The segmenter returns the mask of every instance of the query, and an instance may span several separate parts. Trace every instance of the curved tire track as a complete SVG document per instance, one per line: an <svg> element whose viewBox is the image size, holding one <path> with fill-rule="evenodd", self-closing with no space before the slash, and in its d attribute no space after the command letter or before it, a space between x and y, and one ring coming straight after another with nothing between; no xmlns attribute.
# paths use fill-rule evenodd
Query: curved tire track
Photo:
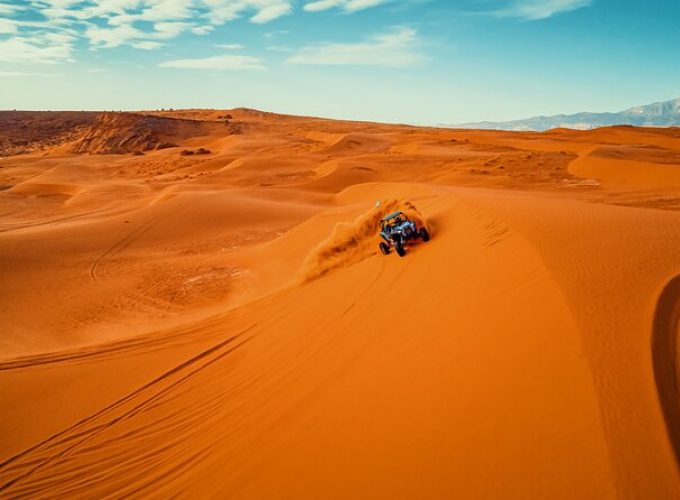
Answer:
<svg viewBox="0 0 680 500"><path fill-rule="evenodd" d="M173 208L168 209L163 213L153 218L132 231L111 246L94 260L90 267L89 273L92 280L97 283L104 284L99 278L96 271L106 258L115 254L121 251L127 247L135 240L141 236L157 224L168 218L175 212L181 209L189 203L185 202ZM172 306L172 301L151 297L135 291L124 291L129 298L135 299L138 303L155 308L167 310ZM113 290L117 290L117 288L108 284L107 287Z"/></svg>
<svg viewBox="0 0 680 500"><path fill-rule="evenodd" d="M145 233L147 231L154 225L169 216L173 211L169 211L162 215L152 219L126 235L126 236L119 240L96 258L93 262L90 268L90 276L95 282L99 282L96 272L97 268L106 257L123 249L138 237Z"/></svg>
<svg viewBox="0 0 680 500"><path fill-rule="evenodd" d="M198 373L235 351L249 341L251 337L246 335L258 324L254 323L243 330L219 342L177 365L150 381L107 406L48 438L0 463L0 476L6 475L4 484L0 483L0 496L4 495L6 491L43 469L56 460L62 459L104 431L125 420L132 418Z"/></svg>

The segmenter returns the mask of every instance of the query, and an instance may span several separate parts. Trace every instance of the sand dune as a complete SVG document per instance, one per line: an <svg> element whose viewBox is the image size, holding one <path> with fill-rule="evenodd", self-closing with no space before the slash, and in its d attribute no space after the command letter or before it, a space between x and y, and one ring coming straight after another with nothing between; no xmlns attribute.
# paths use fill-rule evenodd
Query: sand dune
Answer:
<svg viewBox="0 0 680 500"><path fill-rule="evenodd" d="M0 442L0 497L122 496L264 498L672 498L680 495L680 403L677 350L680 259L680 136L677 131L618 127L588 131L529 133L433 129L293 117L242 109L169 111L105 116L41 151L0 159L0 257L3 263L0 317L0 404L4 426ZM395 207L421 218L433 235L431 242L409 246L406 258L378 253L376 221ZM209 154L181 154L203 147Z"/></svg>

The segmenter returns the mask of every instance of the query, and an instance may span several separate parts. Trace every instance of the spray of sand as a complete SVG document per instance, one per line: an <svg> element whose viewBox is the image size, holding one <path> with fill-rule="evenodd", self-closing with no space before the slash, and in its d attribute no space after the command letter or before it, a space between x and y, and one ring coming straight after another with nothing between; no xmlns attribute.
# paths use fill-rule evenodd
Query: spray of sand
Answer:
<svg viewBox="0 0 680 500"><path fill-rule="evenodd" d="M422 215L411 202L390 199L381 201L350 222L343 222L336 224L330 236L324 240L311 251L303 266L302 277L304 281L310 281L318 278L336 269L355 264L371 256L379 253L378 245L379 239L379 221L386 215L397 210L401 210L420 227L426 224Z"/></svg>

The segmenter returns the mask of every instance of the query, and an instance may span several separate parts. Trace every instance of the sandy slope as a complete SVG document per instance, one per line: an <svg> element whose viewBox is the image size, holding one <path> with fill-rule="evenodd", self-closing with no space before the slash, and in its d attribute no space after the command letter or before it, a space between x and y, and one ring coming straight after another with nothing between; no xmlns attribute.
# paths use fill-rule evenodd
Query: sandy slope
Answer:
<svg viewBox="0 0 680 500"><path fill-rule="evenodd" d="M538 134L436 130L280 116L246 110L190 112L153 113L171 119L199 120L206 135L174 137L179 146L136 156L28 155L0 160L2 183L10 187L0 194L0 257L3 263L0 405L4 421L0 449L0 496L213 496L235 498L669 498L680 495L680 396L677 391L677 320L680 309L680 234L678 153L680 140L673 131L622 128ZM434 233L431 242L409 248L406 258L379 256L371 221L384 211L411 202ZM209 148L208 155L180 155L183 149Z"/></svg>

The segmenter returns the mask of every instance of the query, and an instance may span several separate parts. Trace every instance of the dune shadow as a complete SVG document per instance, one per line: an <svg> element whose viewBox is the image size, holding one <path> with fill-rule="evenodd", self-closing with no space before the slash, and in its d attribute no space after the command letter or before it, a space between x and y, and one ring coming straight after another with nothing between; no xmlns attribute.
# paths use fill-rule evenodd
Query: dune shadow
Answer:
<svg viewBox="0 0 680 500"><path fill-rule="evenodd" d="M652 357L655 380L669 438L676 458L676 464L680 469L680 391L678 387L677 366L677 351L678 321L680 317L680 275L673 278L664 288L657 302L654 318L652 337Z"/></svg>

